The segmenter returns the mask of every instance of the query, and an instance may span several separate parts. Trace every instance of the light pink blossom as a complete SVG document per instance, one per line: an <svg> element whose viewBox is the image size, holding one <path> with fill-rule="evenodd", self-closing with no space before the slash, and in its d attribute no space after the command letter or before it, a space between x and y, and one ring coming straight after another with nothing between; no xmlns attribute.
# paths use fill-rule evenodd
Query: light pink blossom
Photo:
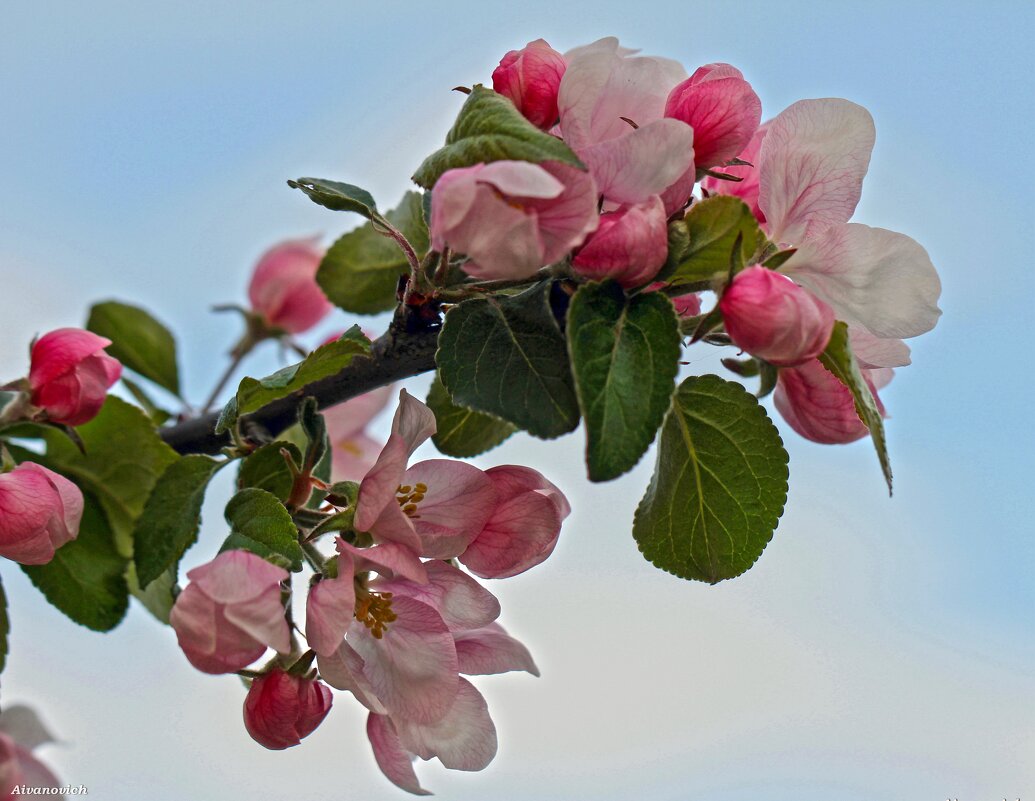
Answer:
<svg viewBox="0 0 1035 801"><path fill-rule="evenodd" d="M332 457L332 476L335 481L359 481L374 464L382 444L366 433L367 426L387 405L395 391L390 385L378 388L325 410L323 414L327 427Z"/></svg>
<svg viewBox="0 0 1035 801"><path fill-rule="evenodd" d="M231 550L220 554L213 560L186 573L191 582L178 596L170 615L170 621L182 650L194 667L206 673L229 673L242 669L256 660L270 647L281 653L289 653L291 646L289 629L282 604L280 583L288 578L288 572L247 551Z"/></svg>
<svg viewBox="0 0 1035 801"><path fill-rule="evenodd" d="M318 727L330 710L332 703L332 695L329 689L318 681L300 676L293 676L281 670L273 670L254 679L247 694L244 704L244 720L247 731L256 742L271 750L281 750L297 745Z"/></svg>
<svg viewBox="0 0 1035 801"><path fill-rule="evenodd" d="M654 276L665 262L668 249L666 212L660 197L655 196L643 203L623 206L614 211L601 215L599 225L573 259L572 265L579 274L595 280L614 278L623 286L629 288L644 284Z"/></svg>
<svg viewBox="0 0 1035 801"><path fill-rule="evenodd" d="M557 162L535 164L519 161L499 161L446 171L432 189L432 212L430 225L433 247L440 250L447 246L469 257L463 268L470 275L485 279L518 279L532 276L540 267L558 261L582 242L597 225L597 191L589 173Z"/></svg>
<svg viewBox="0 0 1035 801"><path fill-rule="evenodd" d="M13 705L5 708L0 718L0 800L7 801L25 796L13 793L15 787L23 785L43 790L55 790L62 785L53 772L32 753L39 746L55 741L50 733L45 729L33 710L25 706Z"/></svg>
<svg viewBox="0 0 1035 801"><path fill-rule="evenodd" d="M333 307L316 282L315 276L324 254L316 239L284 241L264 253L255 267L248 290L252 310L259 314L272 327L295 334L309 330L323 319Z"/></svg>
<svg viewBox="0 0 1035 801"><path fill-rule="evenodd" d="M493 87L495 91L510 99L524 116L537 127L548 130L557 122L558 116L557 98L560 84L566 65L564 57L556 51L542 38L531 42L522 49L506 53L492 75Z"/></svg>
<svg viewBox="0 0 1035 801"><path fill-rule="evenodd" d="M122 365L104 352L104 348L112 344L110 340L87 331L74 328L63 328L47 333L36 341L32 347L29 380L32 403L45 410L48 419L53 422L73 426L82 425L95 417L104 403L108 389L121 377Z"/></svg>
<svg viewBox="0 0 1035 801"><path fill-rule="evenodd" d="M84 507L83 496L78 487L66 478L35 463L25 462L7 473L0 474L0 556L28 565L49 564L58 548L77 537Z"/></svg>

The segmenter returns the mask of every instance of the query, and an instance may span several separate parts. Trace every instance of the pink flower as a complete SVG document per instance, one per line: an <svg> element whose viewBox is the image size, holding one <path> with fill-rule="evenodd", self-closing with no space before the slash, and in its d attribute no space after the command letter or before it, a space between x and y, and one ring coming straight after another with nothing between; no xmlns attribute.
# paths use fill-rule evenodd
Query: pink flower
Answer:
<svg viewBox="0 0 1035 801"><path fill-rule="evenodd" d="M825 444L842 444L857 440L870 433L856 412L851 392L815 358L799 366L780 370L774 397L774 405L791 427L802 436L812 441ZM882 417L885 412L877 391L891 380L892 370L883 368L878 370L862 370L863 375L873 393Z"/></svg>
<svg viewBox="0 0 1035 801"><path fill-rule="evenodd" d="M7 473L0 474L0 556L28 565L46 564L52 560L58 548L77 537L84 506L82 493L77 486L62 476L34 463L26 462Z"/></svg>
<svg viewBox="0 0 1035 801"><path fill-rule="evenodd" d="M558 121L557 97L560 84L566 65L564 57L541 38L529 43L523 50L507 52L492 75L494 90L510 99L524 116L537 127L548 130Z"/></svg>
<svg viewBox="0 0 1035 801"><path fill-rule="evenodd" d="M359 481L373 465L381 446L379 442L368 435L365 430L368 424L385 408L393 393L392 386L381 387L322 411L330 440L332 459L332 474L335 481Z"/></svg>
<svg viewBox="0 0 1035 801"><path fill-rule="evenodd" d="M592 179L586 172L552 161L540 165L517 161L498 161L448 171L439 178L432 190L431 234L433 247L440 250L447 246L469 258L463 269L472 276L485 279L509 279L530 277L542 266L558 261L581 243L597 225L597 193Z"/></svg>
<svg viewBox="0 0 1035 801"><path fill-rule="evenodd" d="M777 366L793 366L815 358L825 349L831 335L835 319L833 309L783 275L762 266L756 265L740 272L722 294L719 303L727 332L738 347Z"/></svg>
<svg viewBox="0 0 1035 801"><path fill-rule="evenodd" d="M721 172L743 179L738 182L708 176L702 179L701 184L702 189L712 194L720 194L738 197L746 203L760 223L765 223L765 216L758 206L759 192L759 154L770 123L766 122L756 130L746 145L735 157L747 162L752 166L723 166Z"/></svg>
<svg viewBox="0 0 1035 801"><path fill-rule="evenodd" d="M678 85L669 93L665 107L665 116L683 121L693 128L694 159L697 168L716 167L737 156L748 144L759 125L761 117L761 102L740 71L730 65L718 63L702 66L689 78Z"/></svg>
<svg viewBox="0 0 1035 801"><path fill-rule="evenodd" d="M73 328L61 328L44 335L32 346L29 379L32 396L32 403L44 409L50 421L65 425L78 426L94 418L104 403L108 389L120 378L122 367L119 362L102 351L112 342L91 332Z"/></svg>
<svg viewBox="0 0 1035 801"><path fill-rule="evenodd" d="M672 89L687 77L684 68L672 60L631 55L636 52L621 48L616 38L609 37L567 53L568 66L561 82L558 99L561 132L565 141L588 167L600 191L606 199L615 203L640 203L663 193L690 171L690 185L685 187L687 196L693 183L693 130L683 121L664 118L666 99Z"/></svg>
<svg viewBox="0 0 1035 801"><path fill-rule="evenodd" d="M573 267L582 275L597 280L614 277L622 286L629 288L642 285L655 275L666 260L668 248L666 213L660 197L655 196L643 203L623 206L615 211L601 215L599 225L573 259Z"/></svg>
<svg viewBox="0 0 1035 801"><path fill-rule="evenodd" d="M0 718L0 800L7 801L25 796L14 793L14 788L23 785L35 788L56 789L62 786L55 774L31 752L39 746L54 741L52 736L47 732L33 710L24 706L15 705L6 707Z"/></svg>
<svg viewBox="0 0 1035 801"><path fill-rule="evenodd" d="M179 645L193 666L203 672L216 674L234 672L254 662L269 647L286 654L291 650L290 633L284 613L280 583L289 577L286 571L247 551L232 550L221 553L212 561L188 572L191 583L178 595L170 616L170 623L176 632Z"/></svg>
<svg viewBox="0 0 1035 801"><path fill-rule="evenodd" d="M373 466L361 481L355 515L356 530L369 532L377 542L396 542L410 548L417 555L435 559L448 559L460 555L480 532L492 513L496 502L496 493L492 481L478 468L456 460L434 459L421 462L407 468L407 463L414 450L434 433L436 424L434 414L422 403L401 389L399 406L393 421L392 432Z"/></svg>
<svg viewBox="0 0 1035 801"><path fill-rule="evenodd" d="M570 506L562 492L538 472L530 468L513 465L490 468L486 473L491 479L497 494L497 502L491 516L475 539L458 558L473 573L484 578L505 578L519 574L544 561L552 552L557 542L562 522L570 513Z"/></svg>
<svg viewBox="0 0 1035 801"><path fill-rule="evenodd" d="M693 317L701 313L701 301L699 293L689 293L671 298L677 314L681 317Z"/></svg>
<svg viewBox="0 0 1035 801"><path fill-rule="evenodd" d="M314 279L323 255L315 239L286 241L273 247L262 256L255 268L248 290L249 300L253 309L271 326L293 334L302 333L319 323L333 308Z"/></svg>
<svg viewBox="0 0 1035 801"><path fill-rule="evenodd" d="M271 750L281 750L297 745L318 727L330 710L332 703L332 694L328 688L316 680L291 675L281 670L274 670L256 678L252 683L244 703L244 720L247 731L256 742Z"/></svg>

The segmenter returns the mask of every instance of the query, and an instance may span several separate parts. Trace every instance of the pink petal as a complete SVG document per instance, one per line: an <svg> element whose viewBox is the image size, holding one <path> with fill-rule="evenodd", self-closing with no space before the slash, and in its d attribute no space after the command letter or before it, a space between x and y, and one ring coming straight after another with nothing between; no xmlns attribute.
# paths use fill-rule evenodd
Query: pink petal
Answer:
<svg viewBox="0 0 1035 801"><path fill-rule="evenodd" d="M327 655L318 655L317 660L320 676L329 685L337 689L352 692L356 699L369 710L377 714L387 714L387 711L378 699L365 675L365 664L363 660L348 643L343 641L334 653Z"/></svg>
<svg viewBox="0 0 1035 801"><path fill-rule="evenodd" d="M342 554L349 553L355 561L356 572L373 571L386 578L401 577L417 583L426 583L428 579L427 572L424 564L412 549L395 542L388 542L364 549L356 548L339 537L336 541L337 550Z"/></svg>
<svg viewBox="0 0 1035 801"><path fill-rule="evenodd" d="M14 750L21 773L20 783L35 788L58 788L62 786L58 778L49 767L44 764L27 749L15 743ZM25 797L19 794L18 798ZM49 798L55 798L51 794Z"/></svg>
<svg viewBox="0 0 1035 801"><path fill-rule="evenodd" d="M414 526L414 521L404 513L399 504L393 500L386 505L379 516L369 528L369 532L377 543L387 544L392 543L403 547L418 555L422 550L422 542Z"/></svg>
<svg viewBox="0 0 1035 801"><path fill-rule="evenodd" d="M354 618L356 599L354 581L354 561L350 552L339 549L337 578L323 578L310 587L306 602L306 616L305 633L308 644L319 655L327 655L335 653L344 640L345 635Z"/></svg>
<svg viewBox="0 0 1035 801"><path fill-rule="evenodd" d="M348 438L331 440L332 474L333 481L360 481L372 469L384 444L363 433L357 433Z"/></svg>
<svg viewBox="0 0 1035 801"><path fill-rule="evenodd" d="M46 564L54 557L55 549L77 535L83 506L82 496L77 487L59 475L35 463L25 462L6 474L0 474L0 555L23 564Z"/></svg>
<svg viewBox="0 0 1035 801"><path fill-rule="evenodd" d="M332 444L338 441L350 439L361 433L366 427L389 403L394 393L391 385L378 388L324 410L323 414Z"/></svg>
<svg viewBox="0 0 1035 801"><path fill-rule="evenodd" d="M519 199L555 199L564 191L564 184L539 166L528 162L507 160L485 164L477 174L477 180L493 187L503 194Z"/></svg>
<svg viewBox="0 0 1035 801"><path fill-rule="evenodd" d="M873 119L865 108L844 99L799 100L786 109L771 122L760 152L760 183L759 206L766 219L771 238L779 244L799 244L806 238L829 226L848 222L858 203L875 138Z"/></svg>
<svg viewBox="0 0 1035 801"><path fill-rule="evenodd" d="M432 723L418 724L412 721L396 720L395 725L403 747L426 760L437 756L445 768L467 771L483 770L493 759L497 750L497 734L484 699L467 679L460 679L458 691L453 705L444 717Z"/></svg>
<svg viewBox="0 0 1035 801"><path fill-rule="evenodd" d="M492 74L493 88L499 93L509 98L527 119L539 128L549 129L558 119L557 98L560 82L566 68L565 58L541 38L530 43L520 51L509 51Z"/></svg>
<svg viewBox="0 0 1035 801"><path fill-rule="evenodd" d="M393 592L393 597L404 596L419 601L432 607L439 613L448 627L455 632L487 626L499 616L501 610L498 600L470 576L449 564L441 561L431 561L426 564L428 580L424 585L405 580L378 580L371 585L377 592Z"/></svg>
<svg viewBox="0 0 1035 801"><path fill-rule="evenodd" d="M270 563L253 553L241 550L230 550L219 554L211 561L188 572L187 577L213 601L222 604L234 604L248 601L259 597L272 587L276 587L290 576L287 571Z"/></svg>
<svg viewBox="0 0 1035 801"><path fill-rule="evenodd" d="M555 500L542 492L526 491L501 503L483 529L459 559L474 574L484 578L505 578L519 574L544 561L555 548L561 528L562 517Z"/></svg>
<svg viewBox="0 0 1035 801"><path fill-rule="evenodd" d="M456 694L458 666L453 638L441 616L432 607L404 596L392 599L392 610L397 616L380 639L375 638L363 624L357 621L350 628L347 640L366 663L365 674L374 692L393 717L404 718L425 723L440 719L449 709Z"/></svg>
<svg viewBox="0 0 1035 801"><path fill-rule="evenodd" d="M318 245L318 239L287 241L274 246L261 257L253 273L248 292L252 308L273 325L292 333L300 333L314 326L329 313L333 306L323 294L314 279L324 252Z"/></svg>
<svg viewBox="0 0 1035 801"><path fill-rule="evenodd" d="M558 162L545 162L539 166L564 184L564 192L552 201L534 201L527 204L527 208L535 212L542 246L542 263L547 264L559 261L582 242L596 228L598 220L597 210L598 194L597 186L589 173Z"/></svg>
<svg viewBox="0 0 1035 801"><path fill-rule="evenodd" d="M492 480L500 502L509 500L526 491L537 491L549 497L555 504L563 521L571 512L570 505L561 490L537 471L531 468L517 465L501 465L484 471Z"/></svg>
<svg viewBox="0 0 1035 801"><path fill-rule="evenodd" d="M218 674L233 672L244 668L260 657L266 651L266 647L226 619L220 606L211 601L197 585L192 582L178 595L170 615L170 624L176 633L178 642L186 657L195 668L205 673Z"/></svg>
<svg viewBox="0 0 1035 801"><path fill-rule="evenodd" d="M425 404L408 393L404 388L399 391L399 404L392 425L392 433L401 437L406 445L408 458L424 442L436 433L437 427L435 415Z"/></svg>
<svg viewBox="0 0 1035 801"><path fill-rule="evenodd" d="M285 611L279 586L271 586L258 596L249 600L225 605L222 611L228 621L259 642L274 649L280 653L285 654L291 652L290 629L285 617Z"/></svg>
<svg viewBox="0 0 1035 801"><path fill-rule="evenodd" d="M541 675L527 648L520 642L507 634L499 624L492 623L485 627L473 630L454 632L455 641L460 672L469 675L482 675L497 674L513 671L524 671L536 676Z"/></svg>
<svg viewBox="0 0 1035 801"><path fill-rule="evenodd" d="M413 769L413 756L403 748L391 720L387 716L370 713L367 720L367 735L372 747L376 762L383 773L391 782L402 789L415 795L431 795L430 792L421 787Z"/></svg>
<svg viewBox="0 0 1035 801"><path fill-rule="evenodd" d="M409 456L407 442L401 435L393 433L384 445L373 466L362 479L358 494L354 524L359 531L369 531L388 505L396 505L396 492L403 476Z"/></svg>
<svg viewBox="0 0 1035 801"><path fill-rule="evenodd" d="M433 459L414 464L405 472L403 479L406 486L427 485L426 497L416 504L416 512L412 520L415 529L420 538L420 554L426 558L441 559L453 558L463 552L479 533L493 512L497 497L492 480L482 471L474 466L457 460Z"/></svg>
<svg viewBox="0 0 1035 801"><path fill-rule="evenodd" d="M759 208L759 157L762 144L771 122L767 122L759 127L745 147L736 157L743 161L749 162L750 166L722 166L718 171L743 179L739 182L705 176L701 181L701 188L711 194L729 195L740 198L748 205L759 222L763 224L766 222L765 216Z"/></svg>
<svg viewBox="0 0 1035 801"><path fill-rule="evenodd" d="M634 287L645 283L654 276L665 262L668 250L667 223L664 205L660 197L656 196L644 203L625 206L601 216L598 228L576 255L572 263L578 273L595 281L613 277L624 287Z"/></svg>
<svg viewBox="0 0 1035 801"><path fill-rule="evenodd" d="M62 328L50 332L39 338L32 347L29 379L31 388L35 390L72 370L84 360L111 344L110 340L88 331L74 328Z"/></svg>
<svg viewBox="0 0 1035 801"><path fill-rule="evenodd" d="M832 306L840 319L857 324L879 338L890 339L909 338L929 331L935 326L941 313L937 303L941 290L939 277L925 249L914 240L903 234L859 224L834 225L802 243L795 254L782 266L781 271L791 276Z"/></svg>
<svg viewBox="0 0 1035 801"><path fill-rule="evenodd" d="M849 331L851 347L853 352L862 368L897 367L906 366L911 363L910 348L900 339L883 339L876 337L865 329L857 327L851 327Z"/></svg>

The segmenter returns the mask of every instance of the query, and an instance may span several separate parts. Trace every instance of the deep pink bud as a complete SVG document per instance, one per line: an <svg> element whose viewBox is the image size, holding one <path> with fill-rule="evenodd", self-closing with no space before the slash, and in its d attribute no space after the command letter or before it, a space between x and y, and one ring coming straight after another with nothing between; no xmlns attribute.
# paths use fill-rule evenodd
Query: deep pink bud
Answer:
<svg viewBox="0 0 1035 801"><path fill-rule="evenodd" d="M316 245L316 239L284 241L269 250L260 258L253 274L248 292L252 309L259 314L272 326L293 334L302 333L319 323L333 308L314 279L324 252Z"/></svg>
<svg viewBox="0 0 1035 801"><path fill-rule="evenodd" d="M296 745L317 728L327 715L332 705L332 694L326 686L316 680L290 675L279 669L258 677L252 683L244 703L244 723L249 734L258 743L271 750L282 750Z"/></svg>
<svg viewBox="0 0 1035 801"><path fill-rule="evenodd" d="M739 272L722 295L719 304L727 332L735 344L749 353L779 366L794 366L815 358L826 348L836 318L831 307L780 273L758 265Z"/></svg>
<svg viewBox="0 0 1035 801"><path fill-rule="evenodd" d="M761 101L738 69L726 64L710 64L699 68L691 77L676 86L668 96L665 108L665 116L683 121L692 127L695 164L699 168L715 167L735 157L746 147L759 125L761 117Z"/></svg>
<svg viewBox="0 0 1035 801"><path fill-rule="evenodd" d="M25 462L6 474L0 474L0 556L28 565L46 564L52 560L57 549L77 536L84 506L82 493L77 486L62 476L34 463Z"/></svg>
<svg viewBox="0 0 1035 801"><path fill-rule="evenodd" d="M666 260L668 248L666 215L663 203L657 195L644 203L623 206L615 211L601 215L598 227L575 256L573 266L581 275L598 280L614 278L624 287L635 287L649 281L658 271Z"/></svg>
<svg viewBox="0 0 1035 801"><path fill-rule="evenodd" d="M536 126L545 130L549 129L558 121L558 109L557 100L560 83L566 68L566 60L542 38L529 43L524 49L507 52L492 75L493 87L495 91L509 98L523 115Z"/></svg>
<svg viewBox="0 0 1035 801"><path fill-rule="evenodd" d="M791 427L802 436L812 441L825 444L844 444L860 439L870 432L858 416L851 392L830 372L816 358L797 367L780 370L773 404ZM862 369L863 375L873 393L881 415L885 416L885 409L876 391L890 380L892 372L888 367L877 370Z"/></svg>
<svg viewBox="0 0 1035 801"><path fill-rule="evenodd" d="M61 328L44 335L32 347L29 379L32 395L32 403L44 409L49 420L65 425L76 426L87 422L96 416L104 402L109 388L120 378L122 367L118 361L102 352L112 341L87 331L73 328Z"/></svg>
<svg viewBox="0 0 1035 801"><path fill-rule="evenodd" d="M193 666L201 671L214 674L235 672L254 662L270 647L283 654L290 651L290 634L281 597L280 583L288 578L288 572L247 551L231 550L220 554L213 560L186 573L191 582L178 596L170 615L170 623L176 633L179 645Z"/></svg>

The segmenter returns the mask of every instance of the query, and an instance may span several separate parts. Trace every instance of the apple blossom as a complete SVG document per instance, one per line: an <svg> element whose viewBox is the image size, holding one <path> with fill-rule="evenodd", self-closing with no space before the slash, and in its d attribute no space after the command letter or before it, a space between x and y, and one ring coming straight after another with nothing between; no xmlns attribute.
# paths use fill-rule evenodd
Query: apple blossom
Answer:
<svg viewBox="0 0 1035 801"><path fill-rule="evenodd" d="M77 537L84 507L83 497L79 488L66 478L38 464L25 462L6 473L0 473L0 556L28 565L49 564L58 548Z"/></svg>
<svg viewBox="0 0 1035 801"><path fill-rule="evenodd" d="M359 481L374 463L381 444L365 432L366 427L387 405L393 393L392 386L384 386L324 410L323 414L327 427L332 458L332 475L335 481Z"/></svg>
<svg viewBox="0 0 1035 801"><path fill-rule="evenodd" d="M432 208L430 226L433 247L439 250L447 246L455 252L466 254L470 260L463 265L466 273L481 279L510 279L531 277L540 267L560 260L573 248L579 245L597 225L597 191L592 179L586 172L557 162L539 164L517 161L497 161L448 171L438 179L432 191Z"/></svg>
<svg viewBox="0 0 1035 801"><path fill-rule="evenodd" d="M513 50L506 53L492 75L493 87L495 91L509 98L527 119L538 127L548 130L558 121L557 95L566 64L564 57L542 39L536 39L520 50Z"/></svg>
<svg viewBox="0 0 1035 801"><path fill-rule="evenodd" d="M248 290L251 307L271 327L295 334L305 332L321 321L334 308L315 281L315 276L324 253L318 246L318 238L286 241L274 246L264 253L255 267Z"/></svg>
<svg viewBox="0 0 1035 801"><path fill-rule="evenodd" d="M572 264L578 274L596 280L614 278L623 286L629 288L639 286L650 280L665 262L668 249L666 213L660 197L656 196L642 203L622 206L616 210L601 215L599 225L573 259Z"/></svg>
<svg viewBox="0 0 1035 801"><path fill-rule="evenodd" d="M20 704L6 707L0 717L0 797L3 801L24 796L13 793L17 786L40 788L38 792L56 794L61 784L53 772L32 753L38 746L55 741L53 737L44 727L33 710Z"/></svg>
<svg viewBox="0 0 1035 801"><path fill-rule="evenodd" d="M290 634L281 599L280 583L288 578L288 572L247 551L231 550L220 554L210 562L186 573L191 582L178 596L170 615L170 623L176 633L180 647L193 666L203 672L216 674L233 672L242 669L256 660L270 647L287 654L291 649Z"/></svg>
<svg viewBox="0 0 1035 801"><path fill-rule="evenodd" d="M332 704L332 695L329 689L317 680L294 675L275 669L254 679L247 694L244 704L244 720L247 731L256 742L271 750L281 750L297 745L317 728L329 712Z"/></svg>
<svg viewBox="0 0 1035 801"><path fill-rule="evenodd" d="M120 378L122 367L118 360L104 353L104 348L112 344L110 340L87 331L74 328L62 328L48 333L37 340L32 347L29 380L32 403L44 410L49 421L70 426L82 425L95 417L104 403L108 389Z"/></svg>

